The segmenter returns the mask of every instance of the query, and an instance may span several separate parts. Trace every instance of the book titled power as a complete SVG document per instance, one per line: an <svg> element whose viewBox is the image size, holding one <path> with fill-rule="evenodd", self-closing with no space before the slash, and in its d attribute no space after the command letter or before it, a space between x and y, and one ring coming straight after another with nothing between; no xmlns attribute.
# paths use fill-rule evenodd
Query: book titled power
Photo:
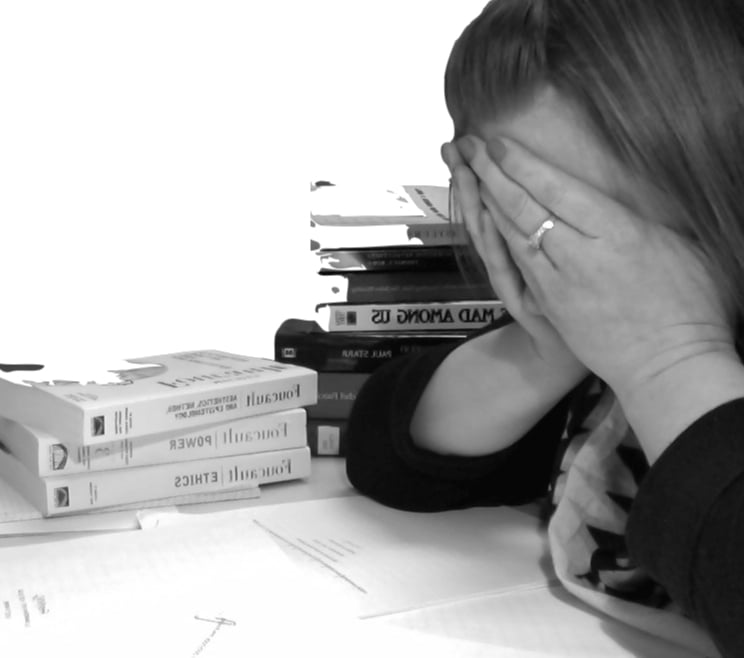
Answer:
<svg viewBox="0 0 744 658"><path fill-rule="evenodd" d="M307 444L306 429L307 413L303 407L202 426L186 432L179 431L132 439L124 439L89 446L62 442L47 432L0 417L0 443L33 473L43 477L150 465L302 447Z"/></svg>
<svg viewBox="0 0 744 658"><path fill-rule="evenodd" d="M16 383L0 378L0 416L43 430L66 442L89 445L196 427L207 424L314 404L317 399L317 377L315 372L307 368L263 358L237 355L215 350L201 350L160 355L127 360L140 366L117 372L119 382L102 384L97 383L30 381Z"/></svg>
<svg viewBox="0 0 744 658"><path fill-rule="evenodd" d="M497 300L475 300L471 301L382 304L320 304L317 308L317 322L328 331L382 331L466 329L475 329L487 326L501 318L504 313L503 303Z"/></svg>
<svg viewBox="0 0 744 658"><path fill-rule="evenodd" d="M30 472L24 465L8 452L0 449L0 476L26 498L46 517L184 495L236 490L302 478L310 476L311 460L309 447L305 447L234 456L70 475L43 478Z"/></svg>

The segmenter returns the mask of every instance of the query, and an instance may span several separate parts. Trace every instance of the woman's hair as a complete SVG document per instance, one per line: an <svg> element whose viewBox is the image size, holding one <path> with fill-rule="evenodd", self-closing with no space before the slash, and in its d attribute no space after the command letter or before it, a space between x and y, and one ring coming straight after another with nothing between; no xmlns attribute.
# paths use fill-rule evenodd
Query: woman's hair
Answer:
<svg viewBox="0 0 744 658"><path fill-rule="evenodd" d="M682 230L696 241L708 257L723 290L733 302L740 330L744 305L744 0L491 0L478 17L469 24L454 45L445 73L445 96L458 135L480 122L520 108L543 85L549 84L584 111L596 136L628 171L657 188L670 203Z"/></svg>

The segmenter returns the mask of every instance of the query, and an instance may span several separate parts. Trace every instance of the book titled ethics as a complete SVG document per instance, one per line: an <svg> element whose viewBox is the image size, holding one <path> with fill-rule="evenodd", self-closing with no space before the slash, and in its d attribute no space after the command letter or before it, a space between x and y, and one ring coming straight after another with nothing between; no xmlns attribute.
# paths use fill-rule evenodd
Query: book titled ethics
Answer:
<svg viewBox="0 0 744 658"><path fill-rule="evenodd" d="M193 494L215 493L251 488L262 485L308 477L311 469L310 449L305 447L191 461L60 476L41 477L32 473L9 452L0 449L0 476L10 484L46 517Z"/></svg>
<svg viewBox="0 0 744 658"><path fill-rule="evenodd" d="M75 381L28 381L16 383L0 378L0 416L37 428L71 444L92 445L125 438L134 438L309 405L317 402L317 375L312 369L258 357L243 356L215 350L202 350L128 359L136 367L116 372L119 381L112 383L82 383Z"/></svg>

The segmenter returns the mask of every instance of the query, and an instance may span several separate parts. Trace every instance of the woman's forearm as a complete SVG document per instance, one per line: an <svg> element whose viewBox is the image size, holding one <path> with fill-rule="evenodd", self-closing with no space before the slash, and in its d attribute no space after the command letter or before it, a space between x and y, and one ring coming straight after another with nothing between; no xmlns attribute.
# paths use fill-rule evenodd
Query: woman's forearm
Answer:
<svg viewBox="0 0 744 658"><path fill-rule="evenodd" d="M514 323L466 342L448 355L436 371L419 401L411 423L411 436L419 447L441 454L472 456L488 454L508 447L529 431L553 406L588 374L581 364L567 359L551 363L536 353L529 337L518 324Z"/></svg>

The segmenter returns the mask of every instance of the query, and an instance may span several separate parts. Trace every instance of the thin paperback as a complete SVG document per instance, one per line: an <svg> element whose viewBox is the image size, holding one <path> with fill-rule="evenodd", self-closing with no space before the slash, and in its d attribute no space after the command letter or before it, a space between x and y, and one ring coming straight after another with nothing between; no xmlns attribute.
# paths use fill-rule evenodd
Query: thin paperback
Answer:
<svg viewBox="0 0 744 658"><path fill-rule="evenodd" d="M33 474L9 452L0 449L0 477L30 502L46 517L188 494L201 494L244 489L276 482L293 480L310 476L310 449L305 447L217 458L61 476L41 477Z"/></svg>
<svg viewBox="0 0 744 658"><path fill-rule="evenodd" d="M49 433L0 417L0 443L33 473L43 477L143 466L172 462L179 462L300 447L306 444L306 412L303 407L197 427L191 430L171 432L134 439L125 439L89 446L62 442Z"/></svg>

